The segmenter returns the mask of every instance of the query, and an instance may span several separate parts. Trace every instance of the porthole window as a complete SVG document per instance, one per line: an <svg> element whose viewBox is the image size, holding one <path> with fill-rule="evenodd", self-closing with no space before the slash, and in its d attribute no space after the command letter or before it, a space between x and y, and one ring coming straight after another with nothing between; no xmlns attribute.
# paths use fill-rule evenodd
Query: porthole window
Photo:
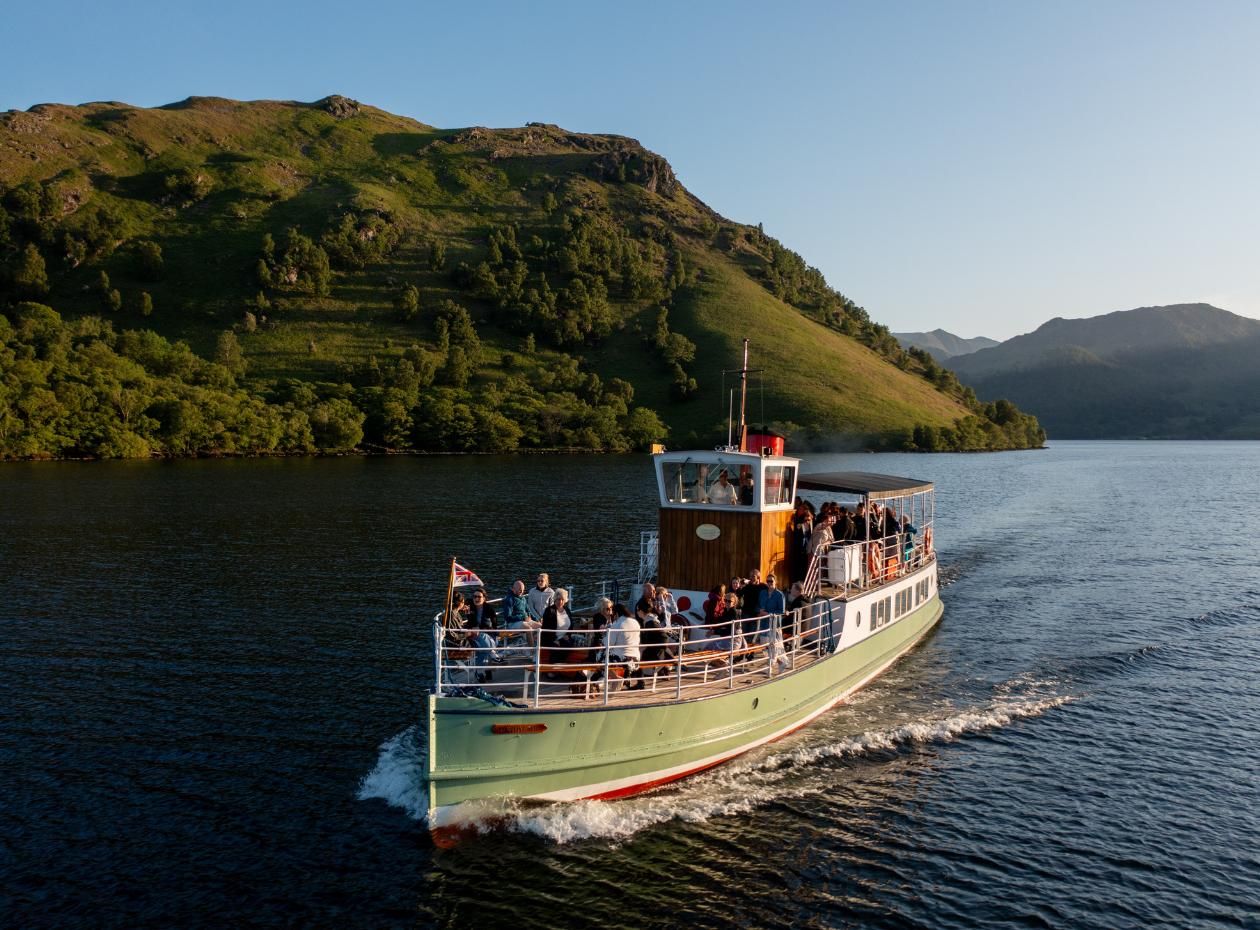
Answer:
<svg viewBox="0 0 1260 930"><path fill-rule="evenodd" d="M862 618L861 612L859 610L856 614L856 619L855 624L858 628L861 626Z"/></svg>

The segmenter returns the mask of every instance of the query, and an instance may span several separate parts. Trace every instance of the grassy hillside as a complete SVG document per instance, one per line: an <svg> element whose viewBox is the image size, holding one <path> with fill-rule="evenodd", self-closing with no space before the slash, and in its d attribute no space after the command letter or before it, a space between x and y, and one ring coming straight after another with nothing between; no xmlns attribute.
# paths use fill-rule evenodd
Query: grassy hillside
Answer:
<svg viewBox="0 0 1260 930"><path fill-rule="evenodd" d="M624 137L570 133L554 126L441 130L338 97L311 104L196 98L155 110L110 103L41 106L0 116L0 303L9 319L0 351L0 455L169 454L361 448L498 449L557 447L628 448L668 433L672 442L714 442L725 430L721 371L736 366L741 338L752 338L754 365L767 369L753 392L752 415L790 427L805 442L849 441L879 447L1007 448L1039 443L1037 424L1008 407L985 406L922 353L906 352L863 309L829 288L817 271L761 230L723 220L681 187L666 161ZM245 438L230 414L192 433L172 410L190 403L187 379L263 405L288 425L286 438ZM124 418L110 398L125 388L148 402ZM208 367L173 366L184 342ZM145 355L128 331L152 331ZM94 369L114 373L92 385Z"/></svg>

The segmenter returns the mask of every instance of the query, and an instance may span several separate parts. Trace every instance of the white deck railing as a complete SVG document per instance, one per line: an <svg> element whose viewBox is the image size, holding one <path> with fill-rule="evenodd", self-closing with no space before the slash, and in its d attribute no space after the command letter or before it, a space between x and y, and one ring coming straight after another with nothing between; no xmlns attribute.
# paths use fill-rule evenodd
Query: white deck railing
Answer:
<svg viewBox="0 0 1260 930"><path fill-rule="evenodd" d="M532 706L578 698L609 703L614 694L672 691L674 700L724 680L727 689L755 686L762 679L792 670L800 661L812 661L834 650L842 632L842 604L853 595L883 587L929 564L934 558L930 532L923 534L907 551L904 535L866 542L836 542L821 554L822 578L835 592L782 615L770 614L706 624L687 615L688 623L640 629L639 659L631 664L606 647L608 628L572 627L560 635L569 641L543 647L543 630L514 629L446 628L441 612L433 618L435 689L439 695L473 688ZM594 585L592 599L629 600L636 580L620 579ZM574 611L571 616L575 625L597 622ZM664 642L642 643L644 635Z"/></svg>

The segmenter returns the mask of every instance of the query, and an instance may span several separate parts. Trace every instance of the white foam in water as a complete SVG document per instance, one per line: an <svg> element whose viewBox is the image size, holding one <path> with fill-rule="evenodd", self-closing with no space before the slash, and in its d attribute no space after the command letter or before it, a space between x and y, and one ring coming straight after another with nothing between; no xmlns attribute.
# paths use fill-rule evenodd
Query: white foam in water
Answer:
<svg viewBox="0 0 1260 930"><path fill-rule="evenodd" d="M427 795L423 787L424 756L419 739L419 727L413 726L394 736L382 744L377 764L361 781L357 797L361 800L382 799L392 806L401 808L416 820L423 820L427 813Z"/></svg>
<svg viewBox="0 0 1260 930"><path fill-rule="evenodd" d="M614 801L586 801L529 806L513 799L490 799L456 806L448 821L486 830L503 829L537 835L559 844L594 838L623 839L651 826L675 820L692 822L745 813L777 800L809 795L821 789L815 781L791 778L791 770L831 758L854 757L916 744L949 742L963 736L1001 728L1017 720L1038 716L1073 699L1068 695L1032 700L1001 698L985 708L871 731L830 743L800 746L732 763L680 783L671 791ZM376 768L362 781L359 798L381 798L419 819L425 815L421 781L423 764L413 727L384 743Z"/></svg>

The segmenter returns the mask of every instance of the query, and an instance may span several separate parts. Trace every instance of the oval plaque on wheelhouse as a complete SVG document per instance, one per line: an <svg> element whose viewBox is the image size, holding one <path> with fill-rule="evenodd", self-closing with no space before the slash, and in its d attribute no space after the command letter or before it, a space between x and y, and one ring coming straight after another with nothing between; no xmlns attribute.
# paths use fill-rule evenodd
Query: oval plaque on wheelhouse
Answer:
<svg viewBox="0 0 1260 930"><path fill-rule="evenodd" d="M721 534L721 529L716 525L709 523L704 523L697 526L695 532L698 537L703 540L709 541L717 539Z"/></svg>

